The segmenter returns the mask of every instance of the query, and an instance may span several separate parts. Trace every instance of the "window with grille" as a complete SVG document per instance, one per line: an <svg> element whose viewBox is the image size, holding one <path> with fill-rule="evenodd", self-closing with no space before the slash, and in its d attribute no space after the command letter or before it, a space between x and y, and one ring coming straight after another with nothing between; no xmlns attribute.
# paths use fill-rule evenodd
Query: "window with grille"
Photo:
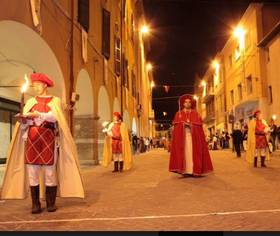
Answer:
<svg viewBox="0 0 280 236"><path fill-rule="evenodd" d="M123 65L122 73L123 73L122 77L123 85L127 88L129 89L129 83L128 68L128 61L125 57L123 53L122 58L122 67Z"/></svg>
<svg viewBox="0 0 280 236"><path fill-rule="evenodd" d="M269 101L271 105L273 102L273 97L272 90L272 86L269 86Z"/></svg>
<svg viewBox="0 0 280 236"><path fill-rule="evenodd" d="M78 3L78 21L85 30L87 33L89 29L89 0L79 0Z"/></svg>
<svg viewBox="0 0 280 236"><path fill-rule="evenodd" d="M238 86L238 93L239 101L243 100L242 99L242 86L240 83Z"/></svg>
<svg viewBox="0 0 280 236"><path fill-rule="evenodd" d="M120 38L116 37L115 38L115 71L116 75L120 76L121 72L121 43Z"/></svg>
<svg viewBox="0 0 280 236"><path fill-rule="evenodd" d="M234 91L232 89L230 92L231 104L234 105Z"/></svg>
<svg viewBox="0 0 280 236"><path fill-rule="evenodd" d="M130 28L130 34L132 42L134 42L134 17L132 13L131 15L131 20L130 25L131 23Z"/></svg>
<svg viewBox="0 0 280 236"><path fill-rule="evenodd" d="M251 43L250 31L248 31L245 36L245 46L246 50L250 47Z"/></svg>
<svg viewBox="0 0 280 236"><path fill-rule="evenodd" d="M229 58L229 68L233 67L232 66L232 55L230 55Z"/></svg>
<svg viewBox="0 0 280 236"><path fill-rule="evenodd" d="M131 73L132 87L132 96L135 97L136 97L136 77L134 72L133 69Z"/></svg>
<svg viewBox="0 0 280 236"><path fill-rule="evenodd" d="M105 57L105 58L109 59L110 57L110 12L105 9L103 9L102 20L102 53Z"/></svg>
<svg viewBox="0 0 280 236"><path fill-rule="evenodd" d="M248 95L252 93L253 91L252 79L251 75L246 78L247 86L247 93Z"/></svg>

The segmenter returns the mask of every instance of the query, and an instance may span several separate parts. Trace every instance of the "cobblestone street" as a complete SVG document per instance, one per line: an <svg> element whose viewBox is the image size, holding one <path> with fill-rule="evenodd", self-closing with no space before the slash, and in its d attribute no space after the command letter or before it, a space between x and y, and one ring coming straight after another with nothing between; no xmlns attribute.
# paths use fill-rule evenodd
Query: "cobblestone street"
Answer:
<svg viewBox="0 0 280 236"><path fill-rule="evenodd" d="M0 201L0 230L109 230L113 231L120 230L153 230L157 231L172 230L219 230L223 231L240 230L280 230L280 194L279 190L280 170L280 155L276 154L272 156L272 160L267 163L268 168L254 168L246 164L243 153L241 159L237 159L230 150L210 152L215 172L205 177L195 178L189 177L183 178L179 175L167 171L169 158L169 154L161 149L156 149L147 153L134 156L135 163L133 169L127 172L115 174L111 172L112 166L107 169L100 166L94 167L83 167L82 171L86 193L86 199L57 199L58 212L50 213L44 210L42 214L36 215L30 215L31 199ZM42 205L46 206L44 200Z"/></svg>

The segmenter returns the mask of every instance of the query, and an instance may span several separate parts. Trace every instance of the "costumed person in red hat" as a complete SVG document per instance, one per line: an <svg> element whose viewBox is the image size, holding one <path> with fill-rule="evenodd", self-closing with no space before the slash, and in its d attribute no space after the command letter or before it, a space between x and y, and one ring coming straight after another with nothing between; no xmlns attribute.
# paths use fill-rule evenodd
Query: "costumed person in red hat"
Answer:
<svg viewBox="0 0 280 236"><path fill-rule="evenodd" d="M23 114L18 116L19 122L16 123L10 147L8 152L6 170L1 195L1 199L23 199L27 197L27 193L30 185L32 201L32 213L34 214L42 212L40 197L45 197L48 212L53 212L57 209L55 203L57 195L63 197L73 197L84 198L84 191L79 166L76 148L61 107L61 102L59 98L48 94L48 87L54 86L53 81L48 78L45 74L37 73L33 73L30 77L37 96L28 100L23 110Z"/></svg>
<svg viewBox="0 0 280 236"><path fill-rule="evenodd" d="M246 158L247 162L252 163L250 164L254 163L254 167L257 167L258 159L262 160L261 161L261 167L266 167L265 162L265 160L269 160L270 158L268 146L268 136L270 129L267 123L263 118L262 120L262 115L260 110L256 110L253 114L253 119L250 120L248 126L248 134L247 145Z"/></svg>
<svg viewBox="0 0 280 236"><path fill-rule="evenodd" d="M179 110L176 114L173 123L174 129L173 127L172 139L171 152L169 166L169 171L181 174L184 176L186 175L199 176L206 173L213 171L213 168L204 133L202 126L202 120L200 116L196 110L196 101L192 95L187 94L180 97L179 102Z"/></svg>
<svg viewBox="0 0 280 236"><path fill-rule="evenodd" d="M122 115L118 112L114 112L113 117L114 121L109 124L108 128L103 130L107 135L106 135L104 143L103 158L102 165L107 167L113 159L114 162L114 168L113 172L116 172L130 169L132 165L132 158L130 142L127 128L122 120Z"/></svg>

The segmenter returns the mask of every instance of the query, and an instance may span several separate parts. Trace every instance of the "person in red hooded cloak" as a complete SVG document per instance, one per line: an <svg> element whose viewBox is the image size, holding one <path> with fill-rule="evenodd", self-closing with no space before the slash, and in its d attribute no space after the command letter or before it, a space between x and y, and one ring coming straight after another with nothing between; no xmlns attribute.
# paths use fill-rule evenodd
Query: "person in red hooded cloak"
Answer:
<svg viewBox="0 0 280 236"><path fill-rule="evenodd" d="M204 132L202 126L202 120L200 116L196 110L196 101L192 95L186 94L179 98L179 110L176 114L173 123L174 129L173 127L171 150L169 166L169 171L177 173L184 175L200 176L213 171L212 161L211 160L206 141Z"/></svg>

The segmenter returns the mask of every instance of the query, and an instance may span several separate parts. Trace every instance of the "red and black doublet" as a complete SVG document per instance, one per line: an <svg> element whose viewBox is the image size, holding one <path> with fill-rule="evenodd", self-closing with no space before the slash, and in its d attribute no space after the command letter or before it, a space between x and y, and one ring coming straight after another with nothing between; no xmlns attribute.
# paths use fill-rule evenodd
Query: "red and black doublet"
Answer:
<svg viewBox="0 0 280 236"><path fill-rule="evenodd" d="M39 126L37 126L33 120L33 125L29 126L28 136L26 145L25 156L25 164L44 165L53 165L54 163L55 136L54 128L55 129L54 123L45 121ZM38 103L34 105L30 111L31 112L37 111L41 113L47 113L51 110L48 104L52 99L52 97L35 97Z"/></svg>
<svg viewBox="0 0 280 236"><path fill-rule="evenodd" d="M113 125L112 130L112 153L115 154L121 154L122 152L122 139L120 130L121 122L117 122L116 124L116 121Z"/></svg>

